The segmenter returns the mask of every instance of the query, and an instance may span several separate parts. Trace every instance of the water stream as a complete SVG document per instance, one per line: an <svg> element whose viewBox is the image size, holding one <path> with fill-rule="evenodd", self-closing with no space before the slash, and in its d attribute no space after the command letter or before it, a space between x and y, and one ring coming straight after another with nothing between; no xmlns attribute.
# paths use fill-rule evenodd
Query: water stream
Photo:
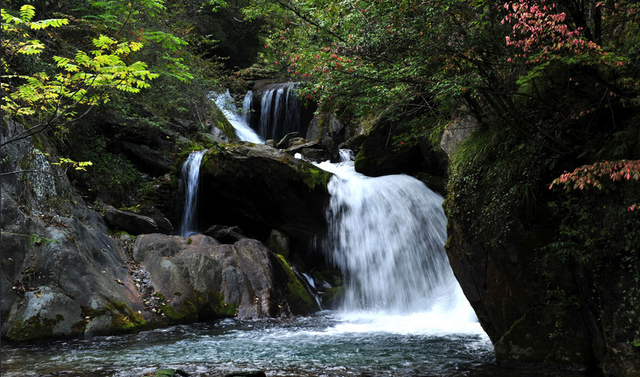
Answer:
<svg viewBox="0 0 640 377"><path fill-rule="evenodd" d="M187 237L197 231L197 208L199 189L199 174L201 162L206 151L202 150L193 152L189 155L182 168L179 189L183 193L184 201L180 230L180 236Z"/></svg>
<svg viewBox="0 0 640 377"><path fill-rule="evenodd" d="M235 130L238 138L242 141L246 141L254 143L264 143L264 140L253 131L247 122L248 118L248 113L239 113L228 90L223 94L214 94L213 97L215 103L220 108ZM248 111L246 110L250 105L251 97L247 98L251 92L250 92L245 96L245 100L243 104L243 110Z"/></svg>

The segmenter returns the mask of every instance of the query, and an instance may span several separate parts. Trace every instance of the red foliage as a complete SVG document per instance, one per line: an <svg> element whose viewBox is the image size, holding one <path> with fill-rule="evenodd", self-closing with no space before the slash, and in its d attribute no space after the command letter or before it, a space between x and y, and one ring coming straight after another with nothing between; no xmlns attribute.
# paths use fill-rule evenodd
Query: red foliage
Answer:
<svg viewBox="0 0 640 377"><path fill-rule="evenodd" d="M561 185L568 188L579 189L583 189L587 187L593 187L602 188L600 178L605 178L612 181L629 180L640 180L640 160L619 160L617 161L610 161L600 162L590 165L585 165L575 169L573 172L566 172L552 182L549 188L550 189L555 185ZM627 211L633 211L640 208L640 204L632 204Z"/></svg>

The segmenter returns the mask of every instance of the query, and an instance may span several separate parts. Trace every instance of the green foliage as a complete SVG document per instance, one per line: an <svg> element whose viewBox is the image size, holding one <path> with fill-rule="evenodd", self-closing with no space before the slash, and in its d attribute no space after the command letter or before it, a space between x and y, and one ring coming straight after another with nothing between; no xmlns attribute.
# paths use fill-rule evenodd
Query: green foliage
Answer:
<svg viewBox="0 0 640 377"><path fill-rule="evenodd" d="M588 296L581 298L581 305L591 302L596 304L605 335L610 343L621 339L631 345L640 338L640 299L640 248L637 241L640 237L640 218L637 213L627 211L625 200L633 195L639 188L638 183L626 184L607 184L606 191L590 190L558 193L557 199L549 202L550 214L558 220L557 235L544 249L545 253L541 260L548 281L554 281L549 272L558 270L558 262L569 271L573 271L588 276L591 283L587 290ZM611 300L612 295L621 299L616 305Z"/></svg>

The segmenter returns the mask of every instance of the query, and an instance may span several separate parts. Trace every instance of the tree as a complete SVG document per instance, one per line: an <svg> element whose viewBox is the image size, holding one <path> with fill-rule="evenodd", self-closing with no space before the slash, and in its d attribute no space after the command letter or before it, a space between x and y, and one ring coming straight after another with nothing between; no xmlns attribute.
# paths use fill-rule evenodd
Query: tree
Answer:
<svg viewBox="0 0 640 377"><path fill-rule="evenodd" d="M117 90L134 93L149 86L148 81L159 76L147 69L147 64L140 61L128 64L124 60L130 53L141 49L143 44L136 42L120 42L102 34L92 40L95 49L88 53L80 50L72 57L53 56L56 69L54 73L38 72L26 75L14 71L11 66L12 61L22 55L41 54L45 47L40 40L32 36L32 32L51 27L61 27L70 23L67 18L32 21L35 14L35 8L29 4L21 7L19 16L13 16L2 8L2 28L3 34L1 43L2 53L2 111L6 117L35 117L38 122L21 133L1 142L0 146L25 138L53 127L63 132L66 124L85 115L92 107L108 101L110 90ZM81 114L77 113L80 106L85 111Z"/></svg>

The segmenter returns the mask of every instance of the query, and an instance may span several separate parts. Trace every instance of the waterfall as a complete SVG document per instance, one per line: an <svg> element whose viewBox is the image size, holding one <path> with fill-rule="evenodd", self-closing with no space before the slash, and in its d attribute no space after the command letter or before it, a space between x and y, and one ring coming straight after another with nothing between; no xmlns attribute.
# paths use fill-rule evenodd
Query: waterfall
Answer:
<svg viewBox="0 0 640 377"><path fill-rule="evenodd" d="M183 165L181 173L180 184L180 190L184 196L184 202L182 220L180 230L180 236L187 237L196 232L197 224L197 208L199 185L199 175L201 163L206 150L192 152Z"/></svg>
<svg viewBox="0 0 640 377"><path fill-rule="evenodd" d="M247 114L239 114L231 96L228 90L223 94L214 94L214 101L221 110L227 119L236 131L236 135L241 140L256 143L264 143L264 140L253 131L247 121ZM247 96L244 97L243 109L247 100Z"/></svg>
<svg viewBox="0 0 640 377"><path fill-rule="evenodd" d="M243 106L244 120L246 124L246 125L251 126L251 106L253 99L253 93L250 89L246 94L243 100Z"/></svg>
<svg viewBox="0 0 640 377"><path fill-rule="evenodd" d="M295 91L296 83L274 84L262 94L260 117L258 132L263 139L273 139L277 141L287 134L295 131L302 132L302 128L300 122L300 104Z"/></svg>
<svg viewBox="0 0 640 377"><path fill-rule="evenodd" d="M444 199L419 181L406 175L394 175L372 178L355 172L352 161L336 165L322 162L319 166L334 173L328 187L331 197L327 213L329 225L328 253L330 260L342 270L345 276L345 300L343 306L344 311L358 311L381 312L396 315L407 315L413 313L436 312L447 318L455 317L464 322L475 322L475 316L452 273L444 248L446 237L446 219L441 206Z"/></svg>

